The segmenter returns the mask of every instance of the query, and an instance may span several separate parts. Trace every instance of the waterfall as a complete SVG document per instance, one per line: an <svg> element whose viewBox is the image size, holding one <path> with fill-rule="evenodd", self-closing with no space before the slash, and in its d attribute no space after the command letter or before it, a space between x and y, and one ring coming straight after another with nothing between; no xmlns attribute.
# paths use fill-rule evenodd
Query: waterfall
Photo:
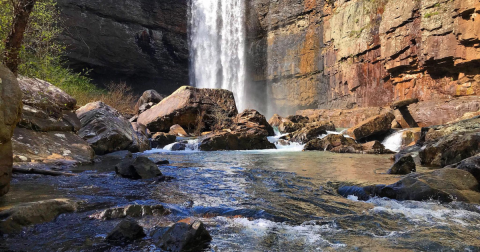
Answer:
<svg viewBox="0 0 480 252"><path fill-rule="evenodd" d="M200 88L220 88L229 90L233 92L235 97L238 109L243 111L245 104L245 74L246 70L245 61L245 44L246 40L245 15L245 5L243 0L191 0L190 7L189 34L190 37L189 42L191 58L191 84Z"/></svg>

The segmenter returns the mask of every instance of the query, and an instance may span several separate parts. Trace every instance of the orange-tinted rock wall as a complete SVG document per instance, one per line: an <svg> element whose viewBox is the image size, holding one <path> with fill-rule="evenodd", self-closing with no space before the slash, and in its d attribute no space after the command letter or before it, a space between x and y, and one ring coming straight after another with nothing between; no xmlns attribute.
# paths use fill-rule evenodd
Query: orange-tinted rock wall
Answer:
<svg viewBox="0 0 480 252"><path fill-rule="evenodd" d="M287 0L281 1L249 0L247 31L248 35L249 77L252 92L256 97L257 103L267 103L258 93L267 94L271 112L293 114L296 109L323 108L345 108L385 106L397 100L416 98L425 101L463 96L480 95L480 0L349 0L326 1L322 0Z"/></svg>

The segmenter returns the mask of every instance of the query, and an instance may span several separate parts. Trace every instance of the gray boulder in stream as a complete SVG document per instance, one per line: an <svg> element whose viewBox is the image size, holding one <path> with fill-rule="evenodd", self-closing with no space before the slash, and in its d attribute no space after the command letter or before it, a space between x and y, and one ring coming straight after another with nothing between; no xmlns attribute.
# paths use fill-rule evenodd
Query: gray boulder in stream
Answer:
<svg viewBox="0 0 480 252"><path fill-rule="evenodd" d="M338 193L345 197L352 195L359 197L361 199L367 199L374 196L385 197L401 201L406 200L424 201L425 200L436 200L447 203L454 201L460 201L477 204L480 203L480 198L479 183L471 173L458 169L444 168L432 172L420 174L418 173L411 173L396 183L387 186L381 185L362 187L342 187L338 189Z"/></svg>
<svg viewBox="0 0 480 252"><path fill-rule="evenodd" d="M156 177L163 175L162 174L157 165L147 157L141 157L143 156L132 159L125 160L115 166L116 173L121 175L122 177L134 179L148 179Z"/></svg>
<svg viewBox="0 0 480 252"><path fill-rule="evenodd" d="M146 236L142 227L135 221L131 219L125 219L120 222L108 235L106 239L110 242L113 243L127 243L135 240L140 239Z"/></svg>
<svg viewBox="0 0 480 252"><path fill-rule="evenodd" d="M395 163L389 170L388 173L391 174L397 174L404 175L409 174L413 172L416 172L416 165L414 160L412 156L411 155L407 155L402 157L397 161Z"/></svg>
<svg viewBox="0 0 480 252"><path fill-rule="evenodd" d="M178 222L168 229L161 237L157 237L158 233L153 235L154 239L159 239L155 242L158 247L164 250L173 252L194 251L203 251L208 245L212 238L202 222L188 218L189 219L182 220Z"/></svg>
<svg viewBox="0 0 480 252"><path fill-rule="evenodd" d="M124 118L118 111L102 102L94 102L86 105L77 110L76 113L81 122L82 127L78 133L79 136L89 143L97 155L101 155L127 149L134 141L137 135L129 121Z"/></svg>

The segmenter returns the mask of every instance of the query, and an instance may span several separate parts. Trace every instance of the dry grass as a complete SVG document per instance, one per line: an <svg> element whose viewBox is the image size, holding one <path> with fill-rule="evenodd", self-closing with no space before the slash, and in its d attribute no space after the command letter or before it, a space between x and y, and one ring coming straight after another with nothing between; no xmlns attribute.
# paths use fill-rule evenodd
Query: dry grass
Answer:
<svg viewBox="0 0 480 252"><path fill-rule="evenodd" d="M82 106L88 103L97 101L101 101L117 110L122 114L126 114L131 115L135 114L134 108L137 101L139 97L133 94L132 88L124 83L111 83L107 85L105 92L74 92L70 94L77 100L78 106Z"/></svg>

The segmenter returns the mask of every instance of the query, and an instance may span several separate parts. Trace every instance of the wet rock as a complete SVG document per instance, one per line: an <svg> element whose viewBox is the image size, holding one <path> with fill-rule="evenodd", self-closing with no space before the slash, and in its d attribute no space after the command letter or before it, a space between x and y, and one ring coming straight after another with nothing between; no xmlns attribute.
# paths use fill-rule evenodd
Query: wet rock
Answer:
<svg viewBox="0 0 480 252"><path fill-rule="evenodd" d="M186 251L200 251L206 248L208 244L212 239L209 233L206 229L203 223L197 220L190 219L186 219L178 222L175 224L164 233L159 240L155 242L158 247L164 250L169 251L175 252Z"/></svg>
<svg viewBox="0 0 480 252"><path fill-rule="evenodd" d="M135 106L135 111L139 114L140 114L162 101L165 97L154 90L146 90L142 95L137 102Z"/></svg>
<svg viewBox="0 0 480 252"><path fill-rule="evenodd" d="M370 137L376 136L380 136L388 133L391 128L391 124L395 117L391 111L386 113L372 117L350 129L345 133L352 137L356 140L361 140Z"/></svg>
<svg viewBox="0 0 480 252"><path fill-rule="evenodd" d="M237 132L247 132L251 134L266 136L274 136L275 134L273 129L271 125L267 121L265 117L257 111L252 109L246 109L241 113L236 116L233 121L233 125L230 129Z"/></svg>
<svg viewBox="0 0 480 252"><path fill-rule="evenodd" d="M466 159L461 161L461 162L444 167L446 168L454 168L466 171L472 174L477 180L480 184L480 154L477 155Z"/></svg>
<svg viewBox="0 0 480 252"><path fill-rule="evenodd" d="M74 160L83 163L90 163L93 161L95 153L88 143L78 136L73 132L40 132L29 130L22 128L15 129L12 142L15 155L27 157L29 159L38 161L55 160L59 160L63 159L68 160Z"/></svg>
<svg viewBox="0 0 480 252"><path fill-rule="evenodd" d="M132 158L132 154L130 151L126 150L122 151L119 151L115 152L100 156L96 156L95 161L96 162L100 162L114 160L120 160Z"/></svg>
<svg viewBox="0 0 480 252"><path fill-rule="evenodd" d="M216 89L202 89L186 86L179 89L171 95L163 100L158 104L141 114L137 121L147 126L147 128L153 132L168 132L171 126L177 124L186 129L196 129L201 123L206 128L211 128L216 122L209 120L214 109L217 111L220 109L225 118L230 118L236 116L238 112L235 103L234 97L232 92L226 90Z"/></svg>
<svg viewBox="0 0 480 252"><path fill-rule="evenodd" d="M17 80L13 73L1 64L0 65L0 196L1 196L8 192L10 182L12 166L12 145L11 140L15 127L21 118L22 108L22 93Z"/></svg>
<svg viewBox="0 0 480 252"><path fill-rule="evenodd" d="M29 203L18 205L8 210L0 212L0 233L5 234L19 232L23 227L52 221L61 214L68 213L76 211L76 203L67 199L56 199L52 200L48 200Z"/></svg>
<svg viewBox="0 0 480 252"><path fill-rule="evenodd" d="M140 156L134 159L125 160L115 166L116 173L121 175L122 177L134 179L147 179L156 177L162 175L156 164L147 157Z"/></svg>
<svg viewBox="0 0 480 252"><path fill-rule="evenodd" d="M94 102L86 105L77 110L77 114L82 124L82 128L77 134L91 145L97 155L101 155L127 149L133 142L136 134L130 122L121 116L119 112L102 102Z"/></svg>
<svg viewBox="0 0 480 252"><path fill-rule="evenodd" d="M422 165L442 167L456 163L480 153L480 118L475 118L453 124L431 127L426 134L425 139L425 145L419 153Z"/></svg>
<svg viewBox="0 0 480 252"><path fill-rule="evenodd" d="M264 135L253 134L249 132L225 132L218 132L210 134L204 137L200 142L199 149L203 151L212 151L235 150L251 150L272 149L276 149L276 146L268 141L267 137Z"/></svg>
<svg viewBox="0 0 480 252"><path fill-rule="evenodd" d="M380 190L379 196L386 197L398 200L415 200L419 201L426 200L438 200L442 202L451 202L455 200L471 203L480 203L480 199L479 184L473 175L468 172L457 169L446 168L427 173L421 174L413 173L407 176L396 183L385 187Z"/></svg>
<svg viewBox="0 0 480 252"><path fill-rule="evenodd" d="M152 216L165 216L171 213L169 209L167 209L161 205L155 205L151 206L147 205L129 205L124 207L119 207L107 209L101 212L96 213L90 216L91 219L108 220L123 218L130 217L139 218L137 217Z"/></svg>
<svg viewBox="0 0 480 252"><path fill-rule="evenodd" d="M162 148L168 145L176 142L176 136L174 135L169 134L161 132L157 133L156 133L152 136L151 143L152 148Z"/></svg>
<svg viewBox="0 0 480 252"><path fill-rule="evenodd" d="M185 137L189 136L189 135L180 125L176 124L171 127L170 128L169 134L172 135L176 136Z"/></svg>
<svg viewBox="0 0 480 252"><path fill-rule="evenodd" d="M154 162L156 163L154 164L161 165L166 165L171 163L167 160L159 160Z"/></svg>
<svg viewBox="0 0 480 252"><path fill-rule="evenodd" d="M409 174L413 172L416 172L416 165L414 160L412 156L408 155L402 157L397 161L395 163L389 170L387 173L391 174L395 174L404 175Z"/></svg>
<svg viewBox="0 0 480 252"><path fill-rule="evenodd" d="M142 227L135 221L131 219L125 219L127 220L123 220L108 234L106 238L108 242L115 243L126 243L131 242L135 240L140 239L146 236Z"/></svg>
<svg viewBox="0 0 480 252"><path fill-rule="evenodd" d="M171 147L171 151L182 151L186 150L188 142L186 141L183 141L176 143Z"/></svg>
<svg viewBox="0 0 480 252"><path fill-rule="evenodd" d="M304 143L304 144L319 137L319 136L327 134L327 131L334 131L336 130L335 125L331 122L314 122L316 123L312 123L308 124L303 128L293 133L291 133L290 137L290 141Z"/></svg>

